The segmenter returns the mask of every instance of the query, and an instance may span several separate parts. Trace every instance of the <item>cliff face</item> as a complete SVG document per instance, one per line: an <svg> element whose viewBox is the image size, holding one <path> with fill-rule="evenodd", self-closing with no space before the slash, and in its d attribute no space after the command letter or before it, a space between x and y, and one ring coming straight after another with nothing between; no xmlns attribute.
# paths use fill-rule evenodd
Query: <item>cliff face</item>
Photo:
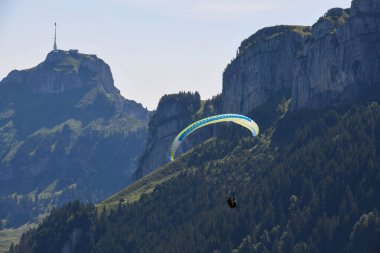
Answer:
<svg viewBox="0 0 380 253"><path fill-rule="evenodd" d="M303 41L310 35L308 27L290 26L275 26L277 27L264 28L244 41L239 48L238 54L231 64L228 65L223 75L223 90L222 95L223 111L227 113L239 112L245 114L251 110L261 105L276 92L283 89L291 89L295 79L293 72L294 66L297 60L297 53L302 47Z"/></svg>
<svg viewBox="0 0 380 253"><path fill-rule="evenodd" d="M12 71L2 82L5 83L9 82L16 83L20 83L24 85L34 93L40 93L44 94L65 92L74 89L88 86L102 88L108 92L118 92L118 89L115 87L110 68L104 61L96 57L96 55L89 55L59 50L49 52L44 62L33 68L19 71L17 70Z"/></svg>
<svg viewBox="0 0 380 253"><path fill-rule="evenodd" d="M284 89L290 89L292 94L291 110L296 110L306 108L323 108L329 105L347 103L367 92L378 85L380 76L380 21L379 0L354 0L350 9L335 8L330 10L311 27L285 26L266 28L257 32L241 44L238 55L226 69L223 78L223 112L229 112L246 113L262 104L278 91Z"/></svg>
<svg viewBox="0 0 380 253"><path fill-rule="evenodd" d="M135 179L139 179L153 170L163 165L169 161L168 153L171 144L176 135L183 129L195 121L205 117L217 114L221 112L221 96L219 95L207 101L201 101L198 92L194 93L183 93L167 95L163 96L160 101L156 111L153 115L149 123L148 133L148 138L145 150L139 161L139 166L135 173ZM192 134L190 138L185 139L176 152L177 156L209 138L215 133L215 128L211 126L203 128Z"/></svg>
<svg viewBox="0 0 380 253"><path fill-rule="evenodd" d="M0 82L3 87L14 86L25 89L33 94L40 95L54 94L57 95L66 93L75 90L91 90L93 95L98 91L102 92L112 99L112 106L119 112L125 112L133 116L142 120L147 120L149 115L148 111L139 104L134 101L123 98L120 94L119 90L115 87L110 67L101 59L94 55L82 54L77 52L58 50L50 52L46 57L45 61L33 68L25 70L14 70L8 74L9 75Z"/></svg>
<svg viewBox="0 0 380 253"><path fill-rule="evenodd" d="M140 160L138 168L135 173L135 178L138 179L150 172L154 169L168 162L168 151L175 136L184 128L192 122L193 116L200 108L200 97L198 93L193 94L191 93L182 93L178 94L166 95L161 98L156 111L150 120L148 131L148 138L145 150Z"/></svg>
<svg viewBox="0 0 380 253"><path fill-rule="evenodd" d="M375 1L352 1L352 9L333 9L326 13L312 28L312 38L305 44L304 56L299 59L299 63L295 69L297 76L293 88L293 93L292 108L295 110L303 108L322 108L328 105L347 103L379 84L380 72L380 13L378 9L369 7L370 6L375 7Z"/></svg>

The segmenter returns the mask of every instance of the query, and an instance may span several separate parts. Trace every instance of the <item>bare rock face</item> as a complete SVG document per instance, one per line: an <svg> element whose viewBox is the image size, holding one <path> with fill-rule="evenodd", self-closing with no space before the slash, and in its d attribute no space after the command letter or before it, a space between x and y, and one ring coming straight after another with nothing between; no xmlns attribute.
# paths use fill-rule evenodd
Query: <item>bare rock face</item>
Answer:
<svg viewBox="0 0 380 253"><path fill-rule="evenodd" d="M303 41L310 35L308 27L292 26L275 26L277 27L264 28L244 41L239 48L238 54L235 60L227 66L223 76L223 90L222 95L223 111L227 113L241 113L245 114L264 103L270 97L276 92L283 89L290 89L295 79L293 68L296 64L298 51L302 48Z"/></svg>
<svg viewBox="0 0 380 253"><path fill-rule="evenodd" d="M102 88L107 92L119 92L117 88L115 87L110 68L105 62L94 55L89 55L76 53L60 50L50 51L44 62L33 68L19 71L15 70L13 71L1 82L5 84L9 83L26 85L28 89L35 93L49 94L50 93L62 93L70 90L87 86Z"/></svg>
<svg viewBox="0 0 380 253"><path fill-rule="evenodd" d="M312 37L304 44L304 53L295 67L294 70L297 76L293 86L292 95L292 108L296 109L308 107L315 108L324 106L336 97L336 95L343 91L343 87L337 85L337 82L347 83L349 77L340 69L342 65L338 63L345 60L344 52L339 49L339 43L337 39L337 31L345 24L348 17L348 11L340 9L333 9L320 18L318 22L311 27ZM323 96L320 95L322 91Z"/></svg>
<svg viewBox="0 0 380 253"><path fill-rule="evenodd" d="M378 1L353 1L351 9L333 9L326 13L312 28L312 38L305 43L304 57L300 58L299 63L295 69L297 77L293 87L292 104L292 109L295 110L305 108L322 108L334 104L342 104L350 102L359 96L367 92L378 84L380 79L380 14L377 8Z"/></svg>
<svg viewBox="0 0 380 253"><path fill-rule="evenodd" d="M115 87L110 66L95 55L82 54L74 51L55 50L50 52L46 57L45 61L33 68L25 70L14 70L9 73L7 77L0 82L2 86L20 86L35 94L60 94L69 92L76 89L87 88L93 92L97 91L102 92L108 96L112 100L112 104L118 112L124 112L142 120L148 120L149 116L148 111L139 104L134 101L125 99L120 95L120 91Z"/></svg>
<svg viewBox="0 0 380 253"><path fill-rule="evenodd" d="M221 113L221 95L214 96L213 98L202 102L198 93L181 92L177 94L166 95L162 97L157 108L149 122L148 134L148 138L143 155L139 158L139 165L134 175L134 179L137 180L157 168L169 162L169 149L174 139L185 127L194 122L203 118ZM200 129L191 134L191 137L185 139L176 152L176 157L192 148L218 133L218 128L214 124Z"/></svg>
<svg viewBox="0 0 380 253"><path fill-rule="evenodd" d="M262 29L243 42L240 47L236 58L226 68L223 78L223 111L241 113L245 114L264 103L279 90L290 89L292 95L291 110L297 110L307 108L319 109L331 105L339 105L348 103L370 92L379 85L380 75L380 0L354 0L350 9L335 8L330 10L311 27L289 26L279 26Z"/></svg>
<svg viewBox="0 0 380 253"><path fill-rule="evenodd" d="M168 152L171 144L174 138L179 132L193 121L193 115L200 109L200 97L198 93L181 93L177 94L166 95L161 98L156 111L149 122L148 139L143 155L140 159L138 168L135 173L135 179L138 179L155 169L161 166L169 161Z"/></svg>

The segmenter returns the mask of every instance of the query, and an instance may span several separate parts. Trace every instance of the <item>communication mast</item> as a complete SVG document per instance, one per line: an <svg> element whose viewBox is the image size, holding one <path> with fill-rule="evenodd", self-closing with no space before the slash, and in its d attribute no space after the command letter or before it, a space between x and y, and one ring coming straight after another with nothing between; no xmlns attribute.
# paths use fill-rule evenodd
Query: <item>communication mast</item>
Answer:
<svg viewBox="0 0 380 253"><path fill-rule="evenodd" d="M53 50L56 51L57 50L56 37L56 22L55 24L55 30L54 43Z"/></svg>

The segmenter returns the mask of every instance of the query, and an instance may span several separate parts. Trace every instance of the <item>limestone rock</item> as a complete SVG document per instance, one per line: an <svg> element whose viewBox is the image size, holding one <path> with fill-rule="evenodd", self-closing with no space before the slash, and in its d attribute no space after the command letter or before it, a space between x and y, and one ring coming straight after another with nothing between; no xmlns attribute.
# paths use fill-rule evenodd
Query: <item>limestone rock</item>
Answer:
<svg viewBox="0 0 380 253"><path fill-rule="evenodd" d="M139 162L139 166L135 173L135 179L138 179L147 174L151 171L168 162L168 152L171 144L174 138L179 132L193 121L193 115L200 109L200 97L198 93L182 93L178 94L165 95L161 98L156 111L149 122L148 139L144 152Z"/></svg>
<svg viewBox="0 0 380 253"><path fill-rule="evenodd" d="M295 110L305 108L323 108L329 105L336 105L348 103L369 91L371 89L376 86L380 77L380 28L380 15L365 15L359 14L358 10L366 11L370 11L366 6L365 2L371 6L375 5L371 1L354 1L352 10L335 9L326 13L312 28L313 37L304 44L304 57L300 58L296 66L295 71L297 77L292 88L292 109Z"/></svg>
<svg viewBox="0 0 380 253"><path fill-rule="evenodd" d="M12 71L2 82L5 85L15 85L19 84L25 86L33 92L45 94L54 93L62 93L77 88L81 88L87 86L102 88L107 92L119 92L117 88L115 87L110 68L105 62L94 55L78 54L74 54L67 51L59 50L51 51L47 56L45 61L33 68L19 71L17 70Z"/></svg>
<svg viewBox="0 0 380 253"><path fill-rule="evenodd" d="M239 49L239 53L232 63L228 65L223 75L223 90L222 94L223 112L228 113L241 113L245 114L263 103L276 92L283 89L290 89L295 79L293 69L297 59L297 55L302 49L302 43L310 34L308 27L286 26L276 26L262 29L242 43Z"/></svg>
<svg viewBox="0 0 380 253"><path fill-rule="evenodd" d="M354 0L350 9L333 8L324 15L311 27L291 26L278 26L262 29L244 41L239 48L237 56L227 67L223 76L223 92L222 96L223 112L246 114L264 103L278 91L285 89L291 90L291 110L297 110L307 108L319 109L331 105L339 105L349 103L371 92L379 86L380 74L380 0Z"/></svg>

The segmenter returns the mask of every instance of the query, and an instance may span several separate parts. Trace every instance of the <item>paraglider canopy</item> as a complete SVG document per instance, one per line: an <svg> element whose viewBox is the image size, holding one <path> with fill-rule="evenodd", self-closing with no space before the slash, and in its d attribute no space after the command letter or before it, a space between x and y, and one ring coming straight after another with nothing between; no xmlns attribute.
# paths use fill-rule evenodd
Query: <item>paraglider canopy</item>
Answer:
<svg viewBox="0 0 380 253"><path fill-rule="evenodd" d="M189 134L202 127L208 125L223 122L233 122L242 126L250 130L255 137L259 132L259 128L257 124L250 118L243 115L237 114L221 114L219 115L213 116L202 119L191 124L181 131L174 139L171 145L169 152L169 158L172 162L174 159L176 151L182 142Z"/></svg>

